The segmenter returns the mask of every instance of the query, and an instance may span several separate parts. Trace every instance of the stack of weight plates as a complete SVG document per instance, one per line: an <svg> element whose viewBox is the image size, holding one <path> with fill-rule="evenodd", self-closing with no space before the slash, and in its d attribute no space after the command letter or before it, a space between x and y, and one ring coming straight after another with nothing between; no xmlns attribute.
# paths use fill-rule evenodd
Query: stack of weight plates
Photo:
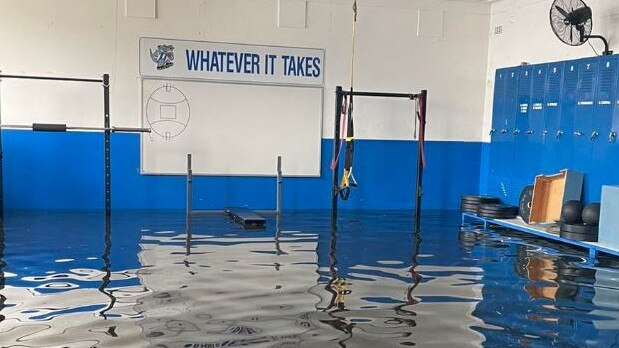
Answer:
<svg viewBox="0 0 619 348"><path fill-rule="evenodd" d="M599 230L598 226L594 226L585 224L577 224L561 223L560 237L564 238L579 241L594 242L598 242L598 234Z"/></svg>
<svg viewBox="0 0 619 348"><path fill-rule="evenodd" d="M477 215L480 217L494 219L513 219L517 217L518 213L518 206L513 206L497 204L480 204L478 210Z"/></svg>
<svg viewBox="0 0 619 348"><path fill-rule="evenodd" d="M500 204L500 199L495 197L483 196L471 195L467 195L462 197L461 201L461 205L460 207L462 212L465 212L477 214L480 204Z"/></svg>

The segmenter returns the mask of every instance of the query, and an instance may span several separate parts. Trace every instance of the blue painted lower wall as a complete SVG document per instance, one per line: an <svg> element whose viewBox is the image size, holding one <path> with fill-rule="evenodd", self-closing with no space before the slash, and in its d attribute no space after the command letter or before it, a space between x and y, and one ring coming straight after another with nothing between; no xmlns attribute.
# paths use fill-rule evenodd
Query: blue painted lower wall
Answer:
<svg viewBox="0 0 619 348"><path fill-rule="evenodd" d="M6 209L103 209L103 152L102 135L97 133L46 133L11 130L2 131L4 154L4 201ZM340 205L344 209L409 209L414 207L414 189L417 143L409 141L390 141L360 140L355 145L355 175L360 187L352 192L350 200ZM148 176L139 174L140 135L126 134L113 134L112 139L112 202L114 209L185 209L185 176ZM427 142L426 149L427 166L424 178L424 209L457 209L461 194L479 193L482 144L467 142L437 142ZM227 206L247 206L253 209L274 209L276 184L274 178L246 177L197 177L194 182L194 209L221 209ZM329 209L330 203L332 141L324 139L322 143L322 172L320 178L284 178L283 209Z"/></svg>

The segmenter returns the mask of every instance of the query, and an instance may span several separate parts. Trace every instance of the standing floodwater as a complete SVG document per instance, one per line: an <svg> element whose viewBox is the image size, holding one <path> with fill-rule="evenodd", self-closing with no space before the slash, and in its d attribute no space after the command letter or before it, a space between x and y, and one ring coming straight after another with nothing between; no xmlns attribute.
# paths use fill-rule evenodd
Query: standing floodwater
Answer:
<svg viewBox="0 0 619 348"><path fill-rule="evenodd" d="M306 346L310 347L495 346L619 346L619 259L588 260L584 252L505 231L483 232L470 226L461 231L457 212L428 212L420 234L413 233L411 212L373 212L353 213L343 211L337 232L329 231L329 212L285 213L278 225L270 216L267 231L245 232L218 214L195 216L189 237L185 232L184 213L115 212L110 230L106 230L101 213L61 213L7 212L0 240L0 346L43 347L165 347Z"/></svg>

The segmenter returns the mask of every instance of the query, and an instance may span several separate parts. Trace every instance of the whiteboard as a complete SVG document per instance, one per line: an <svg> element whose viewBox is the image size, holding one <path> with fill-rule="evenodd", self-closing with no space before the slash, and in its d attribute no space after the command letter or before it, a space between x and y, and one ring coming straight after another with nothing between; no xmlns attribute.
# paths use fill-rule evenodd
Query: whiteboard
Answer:
<svg viewBox="0 0 619 348"><path fill-rule="evenodd" d="M282 168L285 176L296 176L315 177L320 176L323 88L220 83L180 80L142 79L142 126L152 129L152 133L141 135L141 173L146 174L186 175L187 169L187 154L192 154L193 164L192 168L194 175L256 176L272 176L276 174L277 156L282 156Z"/></svg>

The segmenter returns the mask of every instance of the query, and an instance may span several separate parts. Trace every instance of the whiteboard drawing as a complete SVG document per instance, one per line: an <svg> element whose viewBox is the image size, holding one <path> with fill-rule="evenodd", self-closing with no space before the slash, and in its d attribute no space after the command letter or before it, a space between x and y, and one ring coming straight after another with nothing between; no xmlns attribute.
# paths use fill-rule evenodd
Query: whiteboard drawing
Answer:
<svg viewBox="0 0 619 348"><path fill-rule="evenodd" d="M158 88L149 96L146 107L146 117L152 131L154 133L166 140L170 140L182 134L188 126L190 118L190 107L188 99L183 92L169 83L165 83L164 85Z"/></svg>

